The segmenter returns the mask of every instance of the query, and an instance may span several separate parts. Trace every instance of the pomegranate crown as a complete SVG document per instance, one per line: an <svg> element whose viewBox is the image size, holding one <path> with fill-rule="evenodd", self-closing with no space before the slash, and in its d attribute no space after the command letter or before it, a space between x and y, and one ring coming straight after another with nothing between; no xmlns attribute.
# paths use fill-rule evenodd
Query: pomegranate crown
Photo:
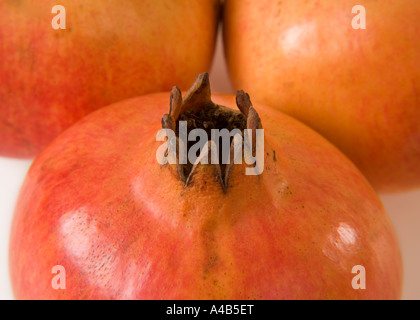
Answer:
<svg viewBox="0 0 420 320"><path fill-rule="evenodd" d="M252 148L252 155L255 155L257 129L262 129L260 117L252 105L249 95L242 90L237 91L236 101L239 111L215 104L211 99L211 94L209 77L208 73L201 73L196 79L193 85L187 92L183 99L180 88L174 86L170 95L170 102L169 113L164 115L162 119L162 128L171 130L176 133L176 144L178 151L181 143L180 138L180 121L186 121L187 125L187 133L194 129L200 129L205 130L210 139L197 158L192 162L183 163L180 159L179 154L176 155L176 161L177 173L180 180L184 183L184 187L188 186L197 167L201 163L203 158L210 155L215 157L221 160L221 154L220 149L211 132L212 129L216 129L239 130L243 138L245 129L250 129L251 134ZM219 161L211 164L215 166L216 176L221 185L223 192L227 191L228 183L234 163L233 160L223 165L223 161ZM236 151L234 141L231 137L229 159L233 159ZM186 144L188 150L189 148L188 141Z"/></svg>

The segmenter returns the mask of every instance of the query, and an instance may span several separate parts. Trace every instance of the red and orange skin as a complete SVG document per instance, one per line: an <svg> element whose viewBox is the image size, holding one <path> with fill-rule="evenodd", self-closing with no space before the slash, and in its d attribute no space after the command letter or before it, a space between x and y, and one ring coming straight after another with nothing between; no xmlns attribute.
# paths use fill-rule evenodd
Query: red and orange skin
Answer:
<svg viewBox="0 0 420 320"><path fill-rule="evenodd" d="M359 171L347 158L321 136L297 121L279 112L260 105L254 105L261 118L265 136L264 172L258 176L245 175L245 164L234 165L226 192L222 190L212 165L199 165L189 185L185 187L171 166L157 164L156 151L163 142L155 140L162 116L169 110L169 92L127 100L97 111L83 119L56 139L34 162L23 185L13 221L10 245L10 268L13 291L17 299L397 299L401 296L402 266L399 248L392 226L376 193ZM355 290L352 286L352 269L357 264L366 268L366 290ZM51 282L55 275L51 271L54 265L62 265L66 271L66 290L53 290ZM214 94L212 99L215 103L236 109L234 96Z"/></svg>
<svg viewBox="0 0 420 320"><path fill-rule="evenodd" d="M35 156L61 132L90 112L118 101L147 93L171 90L174 85L187 89L198 73L209 69L212 60L219 16L219 0L178 0L174 1L136 0L117 1L71 0L56 1L52 0L35 1L27 0L0 0L0 156L24 158ZM57 14L52 14L52 8L58 4L66 9L66 29L53 30L52 21Z"/></svg>

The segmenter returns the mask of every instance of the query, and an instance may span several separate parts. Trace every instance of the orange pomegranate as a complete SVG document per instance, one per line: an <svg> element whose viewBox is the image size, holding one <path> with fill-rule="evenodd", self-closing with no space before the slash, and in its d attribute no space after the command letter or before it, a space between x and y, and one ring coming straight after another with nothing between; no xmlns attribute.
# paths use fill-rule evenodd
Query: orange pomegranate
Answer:
<svg viewBox="0 0 420 320"><path fill-rule="evenodd" d="M329 0L315 1L293 0L274 1L270 0L227 0L224 12L224 30L226 54L231 76L235 87L242 88L250 93L254 100L277 108L310 126L336 145L354 162L378 191L385 192L403 191L420 187L420 50L419 29L420 2L416 0L359 1L341 0ZM361 25L365 17L365 29L357 29Z"/></svg>

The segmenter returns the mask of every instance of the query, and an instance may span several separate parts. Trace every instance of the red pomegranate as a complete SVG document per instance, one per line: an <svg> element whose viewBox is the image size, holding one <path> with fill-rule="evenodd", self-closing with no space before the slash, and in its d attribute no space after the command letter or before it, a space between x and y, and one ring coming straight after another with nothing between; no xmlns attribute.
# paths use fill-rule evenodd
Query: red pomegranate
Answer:
<svg viewBox="0 0 420 320"><path fill-rule="evenodd" d="M178 88L173 89L170 99L168 93L153 94L120 102L92 113L66 131L39 155L28 173L20 194L13 221L10 245L10 267L13 290L17 299L397 299L401 295L402 267L398 244L392 226L376 193L355 166L332 145L306 126L279 112L260 105L253 107L246 93L239 92L236 101L240 111L235 110L235 96L214 94L211 100L208 76L202 73L183 99ZM156 157L162 142L155 139L161 127L178 130L179 120L187 121L189 133L194 128L252 130L264 128L264 171L259 175L246 175L247 164L180 164L159 164ZM359 289L353 285L355 266L362 266L366 272L366 289ZM51 282L57 275L51 272L56 265L65 270L65 289L54 288Z"/></svg>
<svg viewBox="0 0 420 320"><path fill-rule="evenodd" d="M186 90L196 75L209 69L212 59L219 15L219 0L185 0L167 1L145 0L109 0L105 1L89 0L66 0L18 1L0 0L0 156L23 157L34 157L62 131L91 111L115 102L147 93L170 90L176 83ZM55 30L52 25L58 14L65 14L66 29ZM52 9L60 4L65 10L52 14Z"/></svg>

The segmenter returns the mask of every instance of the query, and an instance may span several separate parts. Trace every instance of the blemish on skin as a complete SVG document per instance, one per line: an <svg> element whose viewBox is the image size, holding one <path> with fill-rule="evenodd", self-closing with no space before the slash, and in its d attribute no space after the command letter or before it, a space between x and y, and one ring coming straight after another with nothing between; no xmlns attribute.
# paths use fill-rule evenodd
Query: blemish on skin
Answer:
<svg viewBox="0 0 420 320"><path fill-rule="evenodd" d="M204 250L204 273L207 274L214 268L217 266L218 262L217 247L217 243L215 235L215 231L217 227L217 221L213 219L206 222L203 227L201 233Z"/></svg>
<svg viewBox="0 0 420 320"><path fill-rule="evenodd" d="M293 193L290 188L289 185L285 185L287 186L281 191L286 195L290 195L289 196L293 194Z"/></svg>
<svg viewBox="0 0 420 320"><path fill-rule="evenodd" d="M273 152L273 161L276 162L277 161L276 157L276 153L274 149Z"/></svg>
<svg viewBox="0 0 420 320"><path fill-rule="evenodd" d="M218 258L217 255L213 255L215 256L210 256L208 259L207 264L205 270L206 274L208 272L216 266Z"/></svg>

